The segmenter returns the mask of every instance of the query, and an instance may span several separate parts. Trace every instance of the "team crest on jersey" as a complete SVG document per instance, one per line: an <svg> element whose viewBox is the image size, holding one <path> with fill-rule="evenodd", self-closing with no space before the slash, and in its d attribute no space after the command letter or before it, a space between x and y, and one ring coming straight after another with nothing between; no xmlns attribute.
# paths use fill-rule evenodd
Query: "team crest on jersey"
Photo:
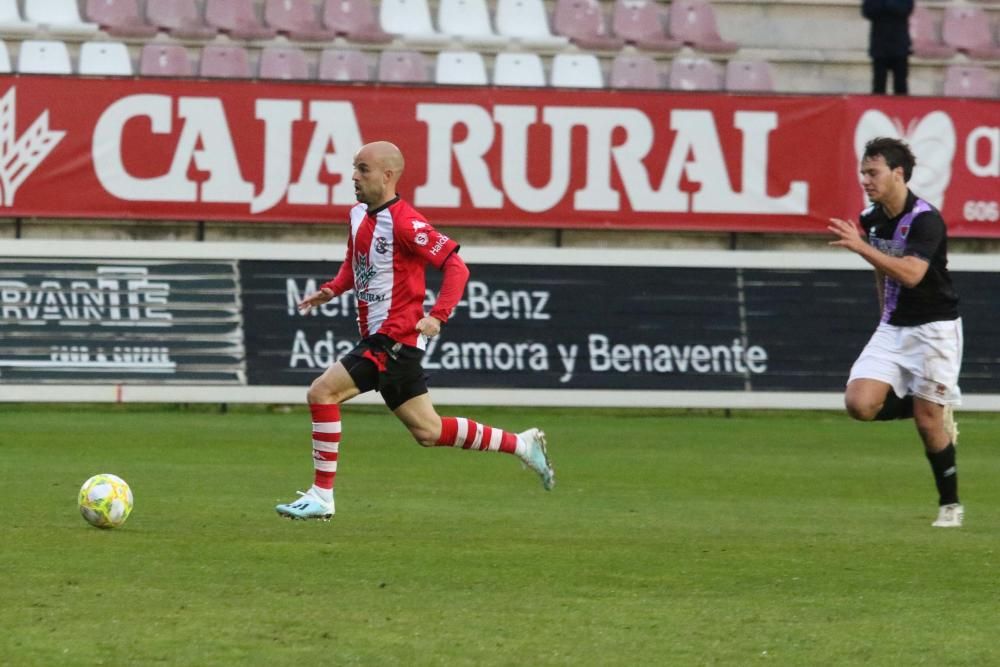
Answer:
<svg viewBox="0 0 1000 667"><path fill-rule="evenodd" d="M355 260L353 263L355 282L355 289L357 293L366 292L372 279L376 275L376 270L369 260L369 256L365 253L356 253Z"/></svg>
<svg viewBox="0 0 1000 667"><path fill-rule="evenodd" d="M906 224L899 227L899 235L904 239L907 237L910 230L910 225Z"/></svg>
<svg viewBox="0 0 1000 667"><path fill-rule="evenodd" d="M414 237L414 241L417 245L422 246L426 246L429 240L428 235L423 232L418 232Z"/></svg>
<svg viewBox="0 0 1000 667"><path fill-rule="evenodd" d="M379 254L385 254L388 249L388 240L384 237L379 236L374 238L374 247L375 251Z"/></svg>

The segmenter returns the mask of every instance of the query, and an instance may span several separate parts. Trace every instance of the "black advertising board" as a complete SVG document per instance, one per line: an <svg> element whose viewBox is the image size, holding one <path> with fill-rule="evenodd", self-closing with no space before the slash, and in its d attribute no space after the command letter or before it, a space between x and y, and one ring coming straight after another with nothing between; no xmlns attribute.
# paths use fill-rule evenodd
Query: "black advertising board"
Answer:
<svg viewBox="0 0 1000 667"><path fill-rule="evenodd" d="M475 264L465 295L439 338L429 343L424 361L433 386L467 388L618 389L748 391L842 391L851 364L878 323L879 316L871 271L849 270ZM240 263L248 360L248 377L250 384L307 386L331 361L351 348L358 338L354 300L346 294L307 316L297 314L294 303L336 273L337 263L244 261ZM968 287L965 323L967 372L963 376L963 389L995 392L993 380L1000 368L994 342L1000 326L1000 308L985 296L1000 288L998 274L958 274L959 288ZM438 275L430 271L428 306L433 300ZM989 341L968 332L994 331Z"/></svg>
<svg viewBox="0 0 1000 667"><path fill-rule="evenodd" d="M429 343L424 361L433 388L461 390L628 390L661 394L643 404L682 405L691 400L670 393L717 393L716 405L737 394L765 397L775 392L840 394L852 363L879 322L872 271L843 262L813 262L791 253L761 253L749 259L738 253L667 253L638 261L624 253L583 253L571 251L543 251L486 253L463 250L472 272L464 297L440 336ZM345 294L305 316L296 311L297 302L336 272L340 260L291 259L297 252L265 248L241 257L235 244L201 251L202 244L191 244L192 259L137 259L132 254L113 258L21 257L0 259L0 385L3 401L31 395L15 387L85 384L127 386L174 386L178 391L142 394L149 400L194 400L184 386L238 385L247 391L231 400L282 402L303 394L312 380L356 343L358 336L354 295ZM996 395L1000 368L1000 275L989 262L978 262L979 270L954 270L965 327L965 353L960 386L966 394ZM428 311L436 296L439 273L428 271ZM601 264L600 258L625 258L619 265ZM754 405L781 405L767 399Z"/></svg>
<svg viewBox="0 0 1000 667"><path fill-rule="evenodd" d="M236 261L105 259L4 259L0 265L0 383L122 383L241 384L246 382Z"/></svg>

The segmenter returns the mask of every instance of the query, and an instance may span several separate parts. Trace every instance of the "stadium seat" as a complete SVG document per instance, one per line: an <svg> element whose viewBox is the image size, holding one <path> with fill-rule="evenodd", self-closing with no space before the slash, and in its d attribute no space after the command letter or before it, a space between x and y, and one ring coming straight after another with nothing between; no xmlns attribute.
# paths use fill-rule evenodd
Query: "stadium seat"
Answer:
<svg viewBox="0 0 1000 667"><path fill-rule="evenodd" d="M978 97L991 98L996 96L995 85L991 82L989 70L983 66L969 65L951 65L946 70L943 92L945 96L956 97Z"/></svg>
<svg viewBox="0 0 1000 667"><path fill-rule="evenodd" d="M69 52L67 46L64 42L56 40L26 40L20 43L17 69L19 73L34 74L72 74L72 67Z"/></svg>
<svg viewBox="0 0 1000 667"><path fill-rule="evenodd" d="M24 20L19 10L17 0L0 0L0 34L10 36L33 35L38 32L39 26L34 22Z"/></svg>
<svg viewBox="0 0 1000 667"><path fill-rule="evenodd" d="M578 88L604 88L604 83L600 63L596 55L590 54L574 54L560 53L553 56L551 76L551 85L555 87Z"/></svg>
<svg viewBox="0 0 1000 667"><path fill-rule="evenodd" d="M497 35L493 30L490 22L489 13L485 0L439 0L438 9L438 27L442 33L460 38L462 42L470 45L488 48L495 48L504 46L508 41L506 37Z"/></svg>
<svg viewBox="0 0 1000 667"><path fill-rule="evenodd" d="M194 75L194 69L186 48L182 45L174 44L145 44L142 49L139 62L139 73L143 76L156 76L189 77Z"/></svg>
<svg viewBox="0 0 1000 667"><path fill-rule="evenodd" d="M127 46L121 42L105 42L85 42L81 43L77 70L80 75L130 76L134 73L131 58Z"/></svg>
<svg viewBox="0 0 1000 667"><path fill-rule="evenodd" d="M651 56L639 54L619 54L613 61L609 77L609 87L617 89L662 89L664 86L658 65Z"/></svg>
<svg viewBox="0 0 1000 667"><path fill-rule="evenodd" d="M703 58L678 58L673 61L670 71L669 82L670 89L688 91L714 91L722 89L722 78L717 66L707 59Z"/></svg>
<svg viewBox="0 0 1000 667"><path fill-rule="evenodd" d="M397 83L426 83L430 82L426 60L420 52L414 51L391 51L385 50L380 53L377 79L382 82Z"/></svg>
<svg viewBox="0 0 1000 667"><path fill-rule="evenodd" d="M317 78L322 81L371 81L371 67L368 56L364 52L354 49L327 49L322 52L319 61Z"/></svg>
<svg viewBox="0 0 1000 667"><path fill-rule="evenodd" d="M614 35L643 49L660 52L673 52L681 49L682 43L668 37L665 30L663 12L654 0L616 0L612 16L612 31Z"/></svg>
<svg viewBox="0 0 1000 667"><path fill-rule="evenodd" d="M99 31L99 25L95 23L82 21L76 0L24 0L25 16L28 20L47 27L48 32L54 35L60 35L90 37Z"/></svg>
<svg viewBox="0 0 1000 667"><path fill-rule="evenodd" d="M528 49L561 50L570 42L566 37L555 35L550 31L548 15L542 0L497 0L496 9L496 21L497 33L510 39L515 39Z"/></svg>
<svg viewBox="0 0 1000 667"><path fill-rule="evenodd" d="M277 31L262 24L256 12L253 0L206 0L205 9L206 22L211 26L237 40L268 40L276 37Z"/></svg>
<svg viewBox="0 0 1000 667"><path fill-rule="evenodd" d="M264 0L264 22L279 32L287 35L291 39L307 42L331 42L337 37L337 33L322 27L315 6L311 0Z"/></svg>
<svg viewBox="0 0 1000 667"><path fill-rule="evenodd" d="M252 77L249 55L246 49L240 46L207 45L203 50L199 68L199 75L203 77L224 78L248 78Z"/></svg>
<svg viewBox="0 0 1000 667"><path fill-rule="evenodd" d="M929 9L917 3L910 17L909 24L913 56L925 58L948 58L956 54L956 49L943 43L939 34L939 26L932 13Z"/></svg>
<svg viewBox="0 0 1000 667"><path fill-rule="evenodd" d="M9 52L6 44L7 43L0 39L0 73L12 73L12 67Z"/></svg>
<svg viewBox="0 0 1000 667"><path fill-rule="evenodd" d="M437 32L433 27L429 8L426 0L382 0L380 7L380 22L382 29L391 34L398 35L409 44L425 46L435 48L441 48L450 41L449 37Z"/></svg>
<svg viewBox="0 0 1000 667"><path fill-rule="evenodd" d="M290 39L302 41L332 41L336 36L336 32L321 27L316 7L311 0L265 0L264 13L265 22L280 33L286 34Z"/></svg>
<svg viewBox="0 0 1000 667"><path fill-rule="evenodd" d="M553 28L555 33L568 38L575 44L585 49L602 50L619 50L624 44L624 40L608 33L603 10L598 0L556 0L553 16Z"/></svg>
<svg viewBox="0 0 1000 667"><path fill-rule="evenodd" d="M437 54L435 73L435 83L441 84L464 85L487 85L488 81L484 59L478 52L466 51L442 51Z"/></svg>
<svg viewBox="0 0 1000 667"><path fill-rule="evenodd" d="M310 69L308 59L304 51L298 48L269 46L262 49L259 65L259 78L264 79L305 80L310 79Z"/></svg>
<svg viewBox="0 0 1000 667"><path fill-rule="evenodd" d="M392 35L383 31L378 22L374 9L369 0L325 0L322 18L324 27L346 37L349 41L374 44L387 44L393 40Z"/></svg>
<svg viewBox="0 0 1000 667"><path fill-rule="evenodd" d="M760 60L731 60L726 64L725 77L725 89L729 91L750 92L771 92L775 90L772 69L768 62Z"/></svg>
<svg viewBox="0 0 1000 667"><path fill-rule="evenodd" d="M734 42L723 40L719 33L713 8L706 0L672 0L669 11L669 33L671 37L698 50L714 53L732 53L739 49L739 45Z"/></svg>
<svg viewBox="0 0 1000 667"><path fill-rule="evenodd" d="M195 0L146 0L146 12L148 20L159 28L168 31L171 36L180 39L208 40L213 39L217 36L219 30L207 24L201 15Z"/></svg>
<svg viewBox="0 0 1000 667"><path fill-rule="evenodd" d="M146 38L155 36L158 31L157 27L142 18L137 0L87 0L85 7L85 14L88 20L97 24L110 35L118 37L129 37Z"/></svg>
<svg viewBox="0 0 1000 667"><path fill-rule="evenodd" d="M945 9L942 31L943 40L946 44L966 53L969 57L977 59L1000 59L1000 50L994 42L988 17L981 8L967 5L951 6Z"/></svg>
<svg viewBox="0 0 1000 667"><path fill-rule="evenodd" d="M494 75L493 84L499 86L511 86L542 87L546 86L546 82L543 64L539 55L532 53L519 53L498 53L494 62Z"/></svg>

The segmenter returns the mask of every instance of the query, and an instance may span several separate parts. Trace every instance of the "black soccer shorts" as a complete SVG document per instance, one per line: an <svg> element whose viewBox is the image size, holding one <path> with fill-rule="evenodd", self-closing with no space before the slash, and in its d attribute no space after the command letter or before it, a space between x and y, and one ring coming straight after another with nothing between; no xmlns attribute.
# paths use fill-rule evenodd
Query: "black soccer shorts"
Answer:
<svg viewBox="0 0 1000 667"><path fill-rule="evenodd" d="M392 411L412 398L427 393L427 377L421 363L424 352L417 348L401 344L382 334L377 334L361 340L353 349L340 359L342 363L361 393L373 390L378 391L387 407Z"/></svg>

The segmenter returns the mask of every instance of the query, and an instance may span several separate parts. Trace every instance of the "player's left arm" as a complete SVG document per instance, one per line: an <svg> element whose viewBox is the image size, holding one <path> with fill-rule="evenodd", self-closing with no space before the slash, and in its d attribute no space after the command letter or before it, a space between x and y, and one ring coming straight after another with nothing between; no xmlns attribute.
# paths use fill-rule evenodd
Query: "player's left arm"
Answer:
<svg viewBox="0 0 1000 667"><path fill-rule="evenodd" d="M828 244L845 248L856 253L886 277L895 280L905 287L913 288L923 279L929 267L929 258L923 257L921 253L907 254L901 257L893 257L882 252L867 243L859 226L853 221L831 218L828 229L838 238ZM911 235L916 231L915 223ZM906 251L910 252L909 242Z"/></svg>
<svg viewBox="0 0 1000 667"><path fill-rule="evenodd" d="M432 337L439 334L442 324L446 322L463 294L470 274L468 267L456 252L452 252L441 266L443 275L441 288L431 312L416 323L416 330L425 336Z"/></svg>

